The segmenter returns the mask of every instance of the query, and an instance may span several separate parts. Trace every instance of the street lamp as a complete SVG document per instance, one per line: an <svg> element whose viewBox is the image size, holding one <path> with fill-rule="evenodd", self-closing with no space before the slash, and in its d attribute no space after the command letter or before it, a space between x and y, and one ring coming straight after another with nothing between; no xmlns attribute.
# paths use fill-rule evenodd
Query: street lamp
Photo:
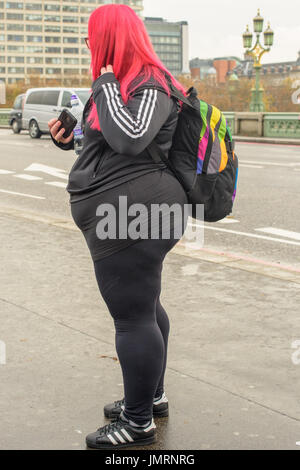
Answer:
<svg viewBox="0 0 300 470"><path fill-rule="evenodd" d="M265 109L263 102L263 93L264 91L260 84L260 75L262 66L261 61L262 58L265 53L270 51L274 41L274 32L272 31L269 23L267 28L264 33L264 44L266 48L263 47L260 42L260 35L263 31L263 27L264 21L260 14L260 10L259 9L257 15L253 21L254 27L254 31L257 37L254 47L250 49L252 45L253 35L249 30L249 26L248 25L246 31L243 35L243 45L246 50L246 54L254 58L254 68L256 72L256 82L255 87L252 91L252 98L250 106L250 111L257 112L263 112Z"/></svg>
<svg viewBox="0 0 300 470"><path fill-rule="evenodd" d="M267 29L264 33L264 42L265 46L271 47L273 45L274 39L274 33L271 28L270 25L270 23L268 23L268 27Z"/></svg>

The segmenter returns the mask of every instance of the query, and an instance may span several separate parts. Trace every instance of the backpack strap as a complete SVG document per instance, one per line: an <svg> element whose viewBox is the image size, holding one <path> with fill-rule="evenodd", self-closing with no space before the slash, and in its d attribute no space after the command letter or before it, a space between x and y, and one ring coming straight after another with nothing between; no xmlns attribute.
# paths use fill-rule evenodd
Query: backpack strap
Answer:
<svg viewBox="0 0 300 470"><path fill-rule="evenodd" d="M187 105L188 106L194 109L194 107L187 98L187 97L184 96L183 93L174 86L169 76L167 75L165 75L168 82L169 87L171 92L171 95L175 98L181 101ZM192 86L187 92L187 95L189 95L194 89Z"/></svg>
<svg viewBox="0 0 300 470"><path fill-rule="evenodd" d="M183 93L174 86L169 76L165 74L166 79L171 93L171 96L184 103L188 106L194 109L196 109L194 107L187 98L183 94ZM157 89L157 86L150 84L149 85L145 84L140 87L136 88L140 91L144 90L145 89ZM187 91L187 95L194 91L196 94L197 92L194 87L192 87ZM161 88L158 88L162 91L165 91Z"/></svg>

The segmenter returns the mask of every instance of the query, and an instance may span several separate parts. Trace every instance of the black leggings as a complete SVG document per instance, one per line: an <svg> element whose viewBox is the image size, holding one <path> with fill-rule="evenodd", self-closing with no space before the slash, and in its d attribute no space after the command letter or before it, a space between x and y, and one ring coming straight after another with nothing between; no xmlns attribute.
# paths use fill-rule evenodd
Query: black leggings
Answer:
<svg viewBox="0 0 300 470"><path fill-rule="evenodd" d="M110 256L94 262L96 276L101 294L113 318L116 331L116 348L123 375L125 399L125 415L137 423L144 424L152 418L153 399L164 392L164 377L167 359L167 350L169 330L169 319L160 302L162 266L165 256L177 243L179 239L172 238L167 240L159 239L153 239L142 240Z"/></svg>

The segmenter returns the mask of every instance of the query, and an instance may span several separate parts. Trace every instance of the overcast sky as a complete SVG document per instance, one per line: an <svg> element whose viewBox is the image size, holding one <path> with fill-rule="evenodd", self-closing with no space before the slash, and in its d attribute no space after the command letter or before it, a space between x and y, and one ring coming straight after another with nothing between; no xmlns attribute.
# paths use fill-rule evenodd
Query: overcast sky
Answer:
<svg viewBox="0 0 300 470"><path fill-rule="evenodd" d="M232 55L243 58L243 51L241 35L245 31L247 23L253 31L253 20L259 7L265 20L265 28L269 20L275 33L275 39L272 51L264 56L263 62L291 61L296 60L300 46L300 0L294 0L247 0L214 0L210 1L196 0L144 0L144 16L158 16L170 21L178 21L185 20L189 22L190 40L190 59L195 57L209 58Z"/></svg>

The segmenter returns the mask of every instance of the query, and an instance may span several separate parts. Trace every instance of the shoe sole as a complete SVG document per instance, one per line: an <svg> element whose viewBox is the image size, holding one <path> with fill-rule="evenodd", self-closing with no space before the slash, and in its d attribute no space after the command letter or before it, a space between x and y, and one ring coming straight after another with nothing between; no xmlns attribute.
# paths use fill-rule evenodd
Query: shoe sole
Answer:
<svg viewBox="0 0 300 470"><path fill-rule="evenodd" d="M157 412L153 411L153 417L159 418L168 417L169 415L169 414L168 410L163 411ZM104 414L106 418L111 419L118 417L121 414L119 413L111 413L104 411Z"/></svg>
<svg viewBox="0 0 300 470"><path fill-rule="evenodd" d="M149 445L154 443L157 442L155 436L146 439L142 439L134 442L130 442L125 444L117 444L116 446L107 444L99 445L91 443L86 442L87 447L95 449L101 449L106 450L110 449L112 450L121 448L132 447Z"/></svg>

